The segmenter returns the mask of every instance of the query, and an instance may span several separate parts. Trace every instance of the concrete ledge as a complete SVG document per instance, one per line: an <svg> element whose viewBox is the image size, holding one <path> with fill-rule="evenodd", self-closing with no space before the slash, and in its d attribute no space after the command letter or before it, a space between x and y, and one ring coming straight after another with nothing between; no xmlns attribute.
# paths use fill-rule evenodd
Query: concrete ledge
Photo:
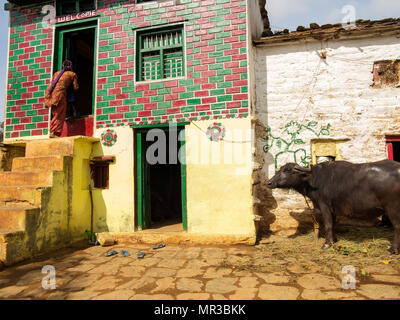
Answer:
<svg viewBox="0 0 400 320"><path fill-rule="evenodd" d="M125 243L123 242L153 244L161 243L172 244L214 244L233 245L238 244L255 245L256 241L256 235L235 235L215 234L211 235L197 234L193 234L185 232L152 233L147 232L140 232L142 231L127 233L117 233L109 232L99 233L98 235L110 236L114 239L116 243Z"/></svg>

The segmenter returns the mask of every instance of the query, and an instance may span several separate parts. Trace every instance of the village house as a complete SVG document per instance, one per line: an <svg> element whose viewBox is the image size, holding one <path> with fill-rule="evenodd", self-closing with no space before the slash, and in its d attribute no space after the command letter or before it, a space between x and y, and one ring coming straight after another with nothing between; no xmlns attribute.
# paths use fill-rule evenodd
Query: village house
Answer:
<svg viewBox="0 0 400 320"><path fill-rule="evenodd" d="M291 235L313 225L310 212L304 198L294 191L270 190L262 183L274 175L276 169L288 162L295 162L303 166L323 161L342 160L359 163L389 159L400 161L400 40L400 19L387 19L379 21L358 20L354 25L323 25L311 24L309 28L300 27L294 32L283 31L255 40L255 76L256 98L254 119L257 123L256 136L256 160L258 171L255 180L260 182L254 192L257 199L256 214L262 216L265 228L276 233ZM375 225L377 220L361 221L341 219L341 222L359 225Z"/></svg>
<svg viewBox="0 0 400 320"><path fill-rule="evenodd" d="M87 230L121 239L137 241L193 241L255 244L258 219L253 215L253 144L254 126L252 120L255 96L252 75L254 53L252 41L261 37L267 23L265 1L251 0L141 0L83 0L53 1L11 0L4 6L10 13L7 83L5 114L5 134L2 171L0 177L0 261L9 264L87 237ZM49 139L50 110L44 107L44 95L54 73L60 70L64 59L71 60L79 82L75 105L80 117L66 119L61 138ZM165 162L148 162L150 151ZM169 154L160 155L164 145ZM154 151L156 140L159 144L158 153Z"/></svg>
<svg viewBox="0 0 400 320"><path fill-rule="evenodd" d="M269 190L265 182L287 161L306 166L324 161L344 160L362 162L389 159L400 160L399 48L400 19L357 21L355 25L313 25L293 31L270 32L264 0L171 0L157 1L111 0L99 1L83 0L55 1L13 0L6 4L10 19L4 144L1 148L0 199L0 262L10 264L87 237L87 229L114 239L146 242L255 243L260 233L269 232L291 235L312 226L310 211L304 199L293 191ZM79 117L68 118L65 122L61 138L49 138L50 110L44 107L44 93L65 59L71 60L80 85L76 100ZM373 225L376 221L341 221L348 223Z"/></svg>

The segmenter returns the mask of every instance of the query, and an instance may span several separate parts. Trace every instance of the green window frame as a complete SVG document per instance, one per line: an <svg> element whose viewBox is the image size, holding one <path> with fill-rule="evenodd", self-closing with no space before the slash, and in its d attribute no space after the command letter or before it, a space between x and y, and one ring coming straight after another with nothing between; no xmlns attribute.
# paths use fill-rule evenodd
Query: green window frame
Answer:
<svg viewBox="0 0 400 320"><path fill-rule="evenodd" d="M184 32L183 25L179 25L177 26L160 29L137 32L137 62L136 67L137 81L146 81L181 77L185 75L184 46L184 41L183 36Z"/></svg>
<svg viewBox="0 0 400 320"><path fill-rule="evenodd" d="M57 9L57 16L61 16L71 14L88 11L97 9L96 8L96 0L57 0L56 11Z"/></svg>

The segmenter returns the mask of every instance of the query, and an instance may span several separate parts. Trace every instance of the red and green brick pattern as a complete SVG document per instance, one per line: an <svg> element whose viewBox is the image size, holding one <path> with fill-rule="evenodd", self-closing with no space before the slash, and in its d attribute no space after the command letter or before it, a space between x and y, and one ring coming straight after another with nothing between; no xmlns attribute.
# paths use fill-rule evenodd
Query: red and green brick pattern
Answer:
<svg viewBox="0 0 400 320"><path fill-rule="evenodd" d="M27 8L19 7L11 11L10 16L10 37L9 58L5 113L6 117L5 124L5 138L12 138L43 135L48 134L49 118L49 111L45 108L43 103L45 90L49 84L51 79L52 53L53 33L51 28L43 28L42 19L44 15L41 14L41 6Z"/></svg>
<svg viewBox="0 0 400 320"><path fill-rule="evenodd" d="M135 125L215 119L247 117L249 112L248 86L246 22L246 0L179 0L155 1L140 3L130 0L105 0L97 2L98 14L98 41L95 116L97 128L127 125ZM53 32L51 28L43 28L41 6L11 12L9 63L7 85L6 120L5 132L6 138L16 138L28 136L47 135L49 121L48 110L44 106L44 92L50 83L53 59ZM136 82L135 56L136 52L135 32L147 27L164 26L183 22L185 26L185 53L186 73L183 78L161 80L150 82Z"/></svg>
<svg viewBox="0 0 400 320"><path fill-rule="evenodd" d="M135 125L161 123L170 121L185 122L196 120L236 117L246 117L248 113L248 85L246 39L246 1L242 0L184 0L137 3L133 1L103 1L101 12L99 41L96 122L97 127L106 127L118 125ZM163 26L185 21L185 38L186 42L185 55L187 70L185 79L150 82L135 82L135 32L147 27Z"/></svg>

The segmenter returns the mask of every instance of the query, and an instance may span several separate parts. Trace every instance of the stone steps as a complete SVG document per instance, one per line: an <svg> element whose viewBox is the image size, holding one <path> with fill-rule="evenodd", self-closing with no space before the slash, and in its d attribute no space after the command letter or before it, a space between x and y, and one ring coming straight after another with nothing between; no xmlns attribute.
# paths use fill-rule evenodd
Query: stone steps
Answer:
<svg viewBox="0 0 400 320"><path fill-rule="evenodd" d="M34 140L30 141L26 145L25 153L25 157L36 157L59 156L72 156L74 147L74 138L73 137L69 138L47 139Z"/></svg>
<svg viewBox="0 0 400 320"><path fill-rule="evenodd" d="M32 186L51 187L53 183L54 173L56 172L50 171L26 171L16 172L13 171L9 172L0 172L0 186L24 186L24 187L28 186Z"/></svg>
<svg viewBox="0 0 400 320"><path fill-rule="evenodd" d="M33 186L0 186L0 206L13 206L24 205L41 206L41 201L43 192L49 190L51 187Z"/></svg>
<svg viewBox="0 0 400 320"><path fill-rule="evenodd" d="M71 214L71 196L72 176L74 149L78 149L98 141L100 139L78 136L65 138L32 140L24 142L15 142L15 145L21 145L25 150L25 157L17 156L10 159L8 167L11 171L0 172L0 264L10 265L23 260L50 249L64 246L71 238L71 228L68 224L68 214ZM13 145L12 141L9 145Z"/></svg>
<svg viewBox="0 0 400 320"><path fill-rule="evenodd" d="M40 215L40 208L37 208L29 206L14 206L12 207L0 207L0 230L25 230L30 217L28 216L36 215Z"/></svg>
<svg viewBox="0 0 400 320"><path fill-rule="evenodd" d="M23 246L23 240L25 235L25 231L16 229L12 230L6 229L0 229L0 264L11 265L26 258L26 254Z"/></svg>
<svg viewBox="0 0 400 320"><path fill-rule="evenodd" d="M135 233L122 233L104 232L97 234L98 238L103 237L104 239L111 238L117 243L133 243L154 244L158 244L162 243L167 244L208 244L231 245L235 244L254 245L256 242L256 236L240 235L231 235L219 234L209 235L189 233L185 231L175 232L168 232L162 233L156 232L152 232L149 230L136 231Z"/></svg>
<svg viewBox="0 0 400 320"><path fill-rule="evenodd" d="M12 162L11 171L0 172L0 263L7 265L11 265L19 261L26 259L32 255L29 248L34 247L34 243L27 244L35 229L39 220L42 206L46 206L46 202L42 199L47 199L53 189L54 184L63 185L64 181L64 169L69 159L73 153L73 140L69 139L49 139L45 140L40 140L30 141L26 144L25 151L25 157L15 157Z"/></svg>
<svg viewBox="0 0 400 320"><path fill-rule="evenodd" d="M25 231L23 230L14 230L4 229L0 229L0 244L11 242L14 240L21 240L23 237L25 233Z"/></svg>
<svg viewBox="0 0 400 320"><path fill-rule="evenodd" d="M41 156L39 157L19 157L13 159L12 167L12 171L14 172L29 171L27 172L40 171L62 171L64 164L64 156Z"/></svg>

